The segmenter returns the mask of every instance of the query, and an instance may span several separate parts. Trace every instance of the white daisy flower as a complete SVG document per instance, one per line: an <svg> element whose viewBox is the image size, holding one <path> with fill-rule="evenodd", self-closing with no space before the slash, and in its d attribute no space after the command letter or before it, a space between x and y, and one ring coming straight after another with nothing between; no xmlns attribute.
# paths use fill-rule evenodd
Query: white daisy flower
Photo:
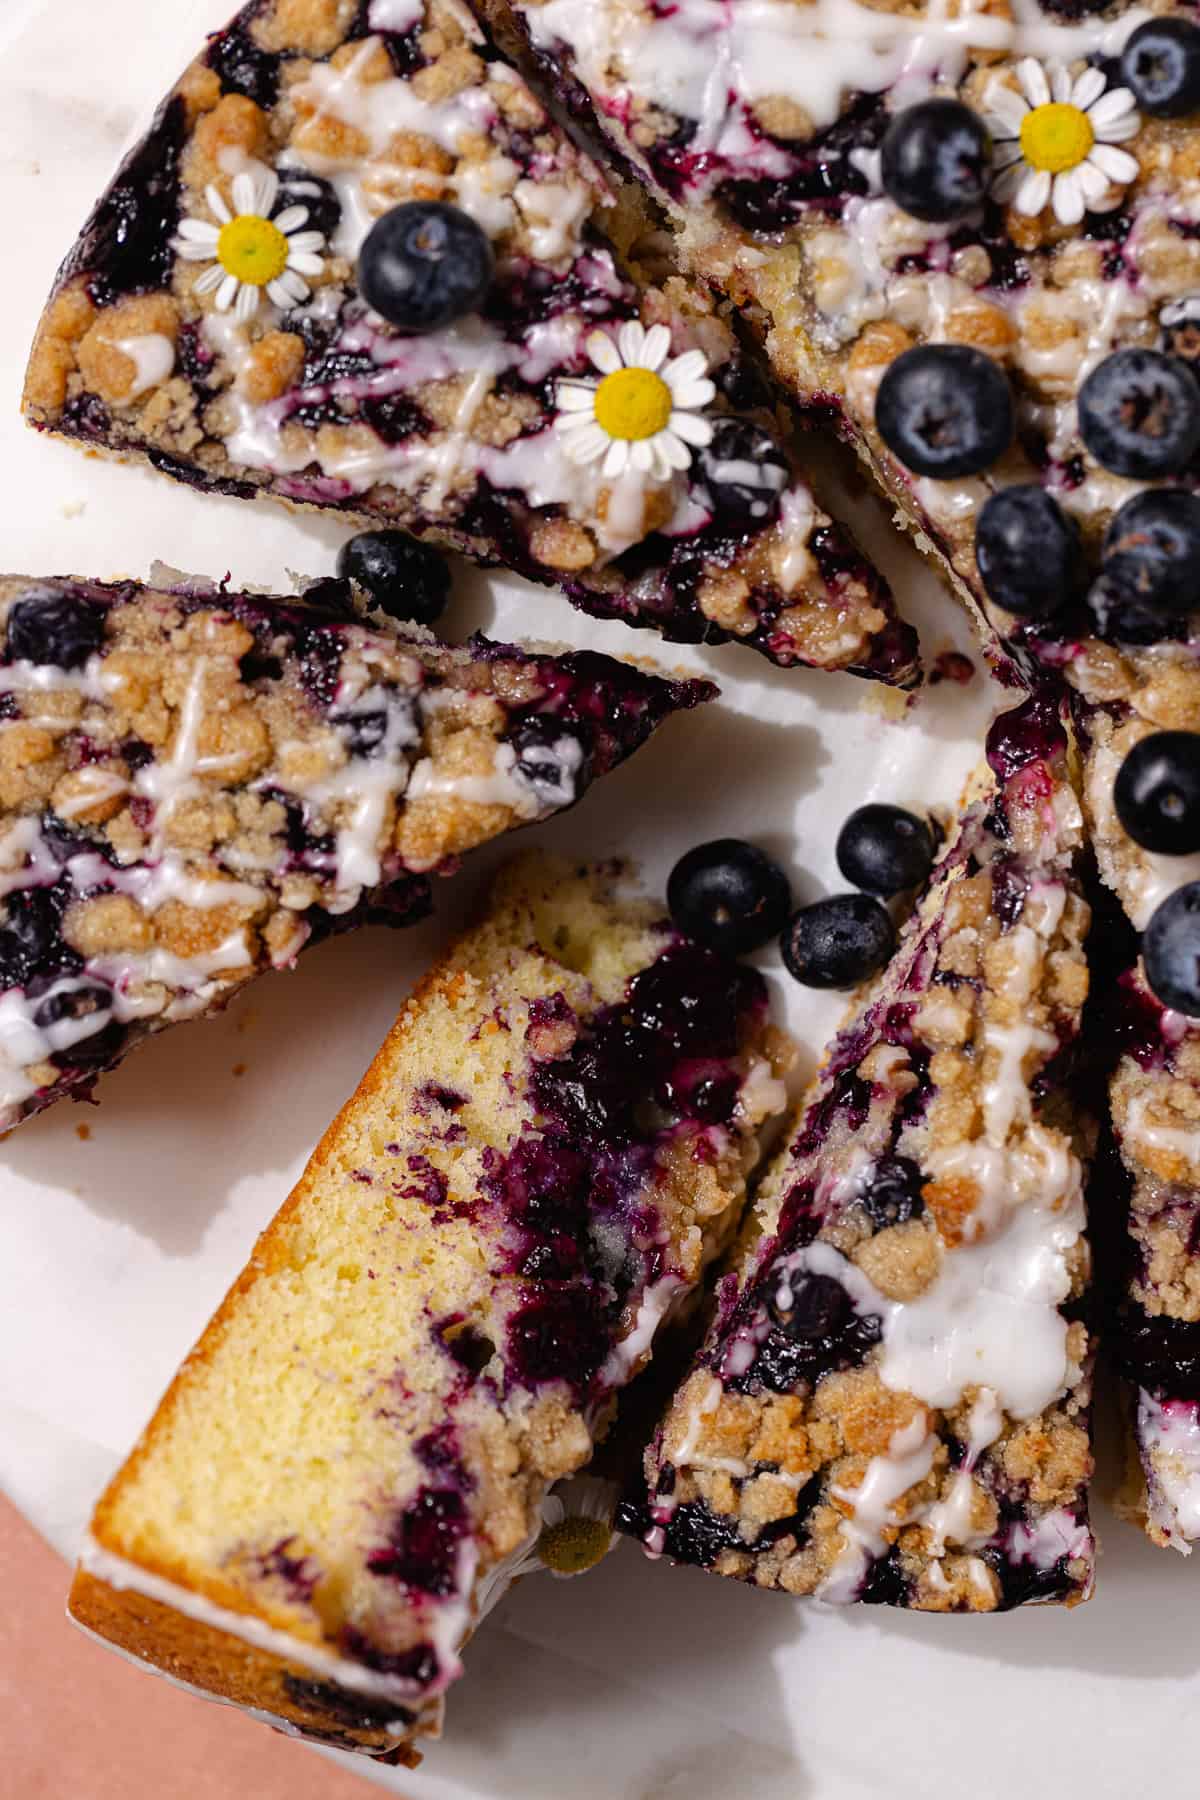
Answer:
<svg viewBox="0 0 1200 1800"><path fill-rule="evenodd" d="M558 383L556 429L562 434L566 455L582 464L603 460L602 475L615 480L629 468L663 483L689 466L693 450L711 442L714 427L698 412L715 398L715 386L707 376L707 360L697 348L669 359L670 331L659 323L647 330L635 320L622 325L615 338L600 329L590 334L584 348L602 378L598 381L566 380Z"/></svg>
<svg viewBox="0 0 1200 1800"><path fill-rule="evenodd" d="M188 217L182 220L173 248L184 260L209 262L213 264L195 282L196 293L215 292L218 311L233 311L236 319L243 324L257 313L264 288L271 301L283 309L303 303L311 296L306 278L320 275L324 267L325 236L316 230L304 230L310 214L306 206L289 206L272 219L280 185L277 173L259 165L236 175L232 184L232 211L215 185L208 186L205 197L217 223Z"/></svg>
<svg viewBox="0 0 1200 1800"><path fill-rule="evenodd" d="M1056 218L1065 225L1077 224L1086 210L1110 210L1118 202L1111 189L1129 184L1140 171L1136 158L1116 145L1134 136L1141 126L1133 95L1126 87L1109 88L1103 72L1091 65L1073 79L1065 67L1025 58L1014 68L1020 91L996 82L987 91L988 123L995 141L993 194L1023 214L1035 217L1051 202Z"/></svg>
<svg viewBox="0 0 1200 1800"><path fill-rule="evenodd" d="M619 1492L614 1483L598 1477L583 1475L562 1482L544 1501L542 1511L543 1528L537 1541L536 1554L541 1567L560 1577L570 1577L587 1571L600 1562L615 1542L612 1524Z"/></svg>

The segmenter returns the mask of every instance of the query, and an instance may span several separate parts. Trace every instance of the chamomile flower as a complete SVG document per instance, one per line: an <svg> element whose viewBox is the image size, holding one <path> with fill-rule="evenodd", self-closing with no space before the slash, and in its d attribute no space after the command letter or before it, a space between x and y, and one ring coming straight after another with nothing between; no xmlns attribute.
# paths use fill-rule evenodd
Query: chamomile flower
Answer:
<svg viewBox="0 0 1200 1800"><path fill-rule="evenodd" d="M598 381L566 380L558 384L556 429L561 433L566 456L580 464L602 461L602 475L615 480L629 468L663 483L689 466L693 450L711 443L714 427L700 412L716 395L704 354L696 348L669 359L670 334L666 326L657 323L648 330L635 320L623 324L615 338L601 329L590 334L584 348L601 377Z"/></svg>
<svg viewBox="0 0 1200 1800"><path fill-rule="evenodd" d="M217 223L184 217L173 249L185 260L212 263L195 281L196 293L215 293L218 312L233 311L238 322L245 323L257 313L264 289L272 302L283 309L303 303L311 296L306 277L317 277L324 268L325 237L319 231L303 229L310 215L306 206L291 205L272 218L279 192L279 177L262 166L236 174L232 184L232 211L215 185L208 186L205 197Z"/></svg>
<svg viewBox="0 0 1200 1800"><path fill-rule="evenodd" d="M569 1577L586 1572L602 1560L614 1542L612 1523L617 1497L615 1484L598 1477L578 1476L561 1483L544 1501L542 1511L543 1527L536 1546L536 1553L541 1566L560 1577Z"/></svg>
<svg viewBox="0 0 1200 1800"><path fill-rule="evenodd" d="M1140 171L1136 158L1116 145L1134 136L1141 126L1133 95L1126 87L1110 88L1102 71L1091 65L1073 79L1065 67L1025 58L1014 67L1019 90L994 82L987 93L988 121L995 142L993 194L1025 215L1036 216L1050 203L1057 219L1066 226L1078 223L1086 210L1112 210L1111 189L1129 184Z"/></svg>

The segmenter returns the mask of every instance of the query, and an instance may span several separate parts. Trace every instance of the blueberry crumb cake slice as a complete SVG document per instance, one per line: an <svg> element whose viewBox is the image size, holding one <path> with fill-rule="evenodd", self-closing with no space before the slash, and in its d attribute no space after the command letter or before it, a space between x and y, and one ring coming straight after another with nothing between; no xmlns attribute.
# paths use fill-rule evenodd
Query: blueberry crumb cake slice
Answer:
<svg viewBox="0 0 1200 1800"><path fill-rule="evenodd" d="M675 641L744 641L778 663L851 670L905 687L917 680L915 635L897 616L885 583L820 507L791 449L791 421L770 402L709 290L662 265L662 237L629 198L623 208L458 0L254 0L193 64L103 198L61 273L41 325L26 378L25 411L33 425L91 448L139 458L196 487L247 498L265 494L420 534L563 590L584 611L656 629Z"/></svg>
<svg viewBox="0 0 1200 1800"><path fill-rule="evenodd" d="M737 1224L760 1125L785 1105L786 1040L770 1025L762 976L681 936L651 903L624 896L619 864L577 868L531 856L504 872L487 916L422 983L97 1508L70 1602L76 1620L137 1658L194 1687L319 1741L413 1762L412 1739L436 1732L463 1643L515 1574L532 1565L551 1486L584 1465L611 1422L620 1391L649 1359L659 1325L683 1305Z"/></svg>
<svg viewBox="0 0 1200 1800"><path fill-rule="evenodd" d="M1089 1135L1070 1088L1073 1051L1089 980L1083 947L1090 916L1074 876L1082 822L1064 771L1065 741L1054 705L1036 696L997 722L989 741L992 785L965 815L888 967L834 1042L787 1145L768 1170L731 1270L719 1280L712 1328L645 1456L646 1489L623 1504L619 1522L651 1551L772 1589L935 1611L993 1611L1032 1601L1082 1601L1092 1590L1093 1543L1089 1522L1091 1341L1084 1308L1089 1272L1082 1185Z"/></svg>
<svg viewBox="0 0 1200 1800"><path fill-rule="evenodd" d="M349 583L319 583L308 600L233 593L161 572L159 586L0 577L0 1129L69 1094L80 1098L135 1045L173 1022L215 1012L259 972L290 966L306 944L371 920L407 924L429 911L431 874L452 872L461 853L511 828L555 814L638 747L667 715L711 698L707 682L665 680L592 652L530 651L477 638L461 648L365 625L355 613Z"/></svg>

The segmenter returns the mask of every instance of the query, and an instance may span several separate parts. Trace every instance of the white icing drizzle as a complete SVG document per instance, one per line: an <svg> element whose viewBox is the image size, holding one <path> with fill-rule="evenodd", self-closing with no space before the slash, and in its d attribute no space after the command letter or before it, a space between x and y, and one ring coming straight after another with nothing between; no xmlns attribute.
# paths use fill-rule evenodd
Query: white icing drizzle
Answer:
<svg viewBox="0 0 1200 1800"><path fill-rule="evenodd" d="M176 347L169 337L159 332L115 340L114 348L133 363L135 372L133 384L123 398L127 402L166 381L174 371L176 360Z"/></svg>
<svg viewBox="0 0 1200 1800"><path fill-rule="evenodd" d="M600 1382L611 1388L623 1387L630 1379L635 1369L647 1355L657 1332L664 1321L687 1295L689 1288L681 1276L670 1274L661 1278L642 1292L633 1327L611 1350L600 1372Z"/></svg>
<svg viewBox="0 0 1200 1800"><path fill-rule="evenodd" d="M1137 1432L1147 1479L1148 1512L1151 1522L1165 1534L1171 1546L1185 1555L1191 1554L1191 1543L1200 1537L1200 1410L1188 1402L1161 1402L1145 1390L1139 1390L1137 1401Z"/></svg>
<svg viewBox="0 0 1200 1800"><path fill-rule="evenodd" d="M423 22L425 11L425 0L371 0L368 16L369 27L374 31L389 31L404 34Z"/></svg>
<svg viewBox="0 0 1200 1800"><path fill-rule="evenodd" d="M814 1593L817 1598L836 1605L854 1601L871 1564L886 1548L885 1530L906 1521L896 1518L895 1503L911 1488L929 1476L938 1440L928 1429L928 1417L921 1408L907 1425L892 1434L886 1455L871 1458L861 1484L853 1490L835 1486L830 1489L832 1496L853 1510L839 1528L843 1544L836 1561Z"/></svg>
<svg viewBox="0 0 1200 1800"><path fill-rule="evenodd" d="M1113 55L1148 12L1136 7L1112 23L1059 24L1047 17L1036 0L1015 0L1012 18L985 10L976 0L953 10L936 0L921 16L877 10L852 0L816 0L799 7L790 0L676 0L669 10L622 4L617 0L517 0L535 45L551 53L567 45L575 72L609 116L624 117L631 99L697 122L690 148L736 166L738 173L765 176L782 173L777 146L750 133L745 115L759 101L782 95L801 107L817 128L832 125L848 92L899 88L898 103L908 103L937 83L954 85L961 79L972 51L1070 59L1094 53Z"/></svg>
<svg viewBox="0 0 1200 1800"><path fill-rule="evenodd" d="M1148 1118L1150 1095L1136 1094L1129 1103L1120 1135L1133 1144L1182 1156L1200 1171L1200 1127L1186 1128L1156 1124Z"/></svg>
<svg viewBox="0 0 1200 1800"><path fill-rule="evenodd" d="M1091 1542L1089 1530L1066 1509L1056 1508L1034 1520L1032 1526L1019 1521L1011 1527L1007 1546L1010 1559L1016 1562L1030 1562L1040 1570L1050 1569L1065 1556L1069 1560L1086 1559L1090 1556Z"/></svg>

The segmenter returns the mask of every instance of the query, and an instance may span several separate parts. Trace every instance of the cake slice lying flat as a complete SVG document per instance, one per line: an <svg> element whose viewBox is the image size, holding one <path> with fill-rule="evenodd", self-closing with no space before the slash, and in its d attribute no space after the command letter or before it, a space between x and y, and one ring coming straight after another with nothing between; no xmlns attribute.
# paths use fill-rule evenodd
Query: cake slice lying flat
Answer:
<svg viewBox="0 0 1200 1800"><path fill-rule="evenodd" d="M619 865L579 869L528 857L502 876L489 915L419 987L99 1506L70 1601L74 1618L132 1654L203 1691L340 1746L407 1755L411 1738L434 1731L465 1640L536 1542L549 1485L584 1465L610 1421L618 1392L649 1358L658 1324L684 1302L737 1223L759 1123L785 1104L761 976L682 939L648 903L618 897Z"/></svg>
<svg viewBox="0 0 1200 1800"><path fill-rule="evenodd" d="M1080 1309L1088 1277L1081 1164L1086 1151L1065 1084L1088 982L1082 944L1090 918L1072 872L1081 833L1078 809L1062 772L1064 741L1052 708L1035 699L997 723L989 744L994 786L966 815L889 967L835 1041L787 1146L766 1174L740 1256L717 1287L717 1316L645 1457L646 1494L624 1505L620 1522L652 1551L760 1585L838 1602L863 1601L938 1611L992 1611L1032 1600L1082 1601L1092 1588L1093 1541L1088 1523L1090 1340Z"/></svg>
<svg viewBox="0 0 1200 1800"><path fill-rule="evenodd" d="M915 634L897 618L885 584L819 506L790 449L791 423L772 408L709 291L672 273L643 219L613 215L613 195L457 0L351 5L341 0L254 0L191 67L101 202L60 276L33 350L24 399L30 422L89 447L142 458L190 485L250 498L262 493L408 529L563 590L582 609L689 641L744 640L777 662L856 670L902 686L916 681ZM427 202L444 208L429 228L452 242L429 282L390 252L363 262L364 241L383 215Z"/></svg>
<svg viewBox="0 0 1200 1800"><path fill-rule="evenodd" d="M1139 1491L1125 1510L1140 1521L1155 1542L1187 1552L1200 1537L1200 1073L1200 1023L1164 1008L1146 985L1140 965L1123 979L1119 1006L1121 1057L1111 1085L1113 1123L1130 1183L1131 1274L1113 1345L1116 1363L1131 1385L1134 1435L1140 1463Z"/></svg>
<svg viewBox="0 0 1200 1800"><path fill-rule="evenodd" d="M1121 58L1151 14L1142 6L982 6L798 4L793 0L677 0L484 0L487 12L522 35L550 89L592 123L672 214L681 261L736 305L767 347L780 384L853 443L925 548L952 577L996 649L1066 676L1113 737L1200 721L1200 614L1159 585L1169 536L1184 568L1196 561L1199 524L1126 515L1105 544L1117 511L1137 497L1175 507L1197 483L1200 244L1193 223L1200 200L1200 120L1192 90L1162 88L1163 70L1191 69L1200 52L1191 8L1152 8L1182 39ZM999 489L1036 487L1050 507L1030 514L1016 573L985 586L975 536L982 508ZM1113 855L1143 887L1154 878L1137 846L1117 827ZM922 386L911 358L958 358L936 390ZM1090 377L1089 423L1081 424L1079 391Z"/></svg>
<svg viewBox="0 0 1200 1800"><path fill-rule="evenodd" d="M67 1094L83 1095L140 1040L176 1021L216 1011L255 974L291 964L307 943L374 918L405 924L428 912L431 872L451 873L460 853L515 826L550 816L635 749L668 714L712 697L709 683L666 681L591 652L553 654L476 641L453 649L416 630L407 638L357 621L348 584L320 584L313 603L223 592L204 582L162 587L3 577L0 581L0 1127L6 1128Z"/></svg>

